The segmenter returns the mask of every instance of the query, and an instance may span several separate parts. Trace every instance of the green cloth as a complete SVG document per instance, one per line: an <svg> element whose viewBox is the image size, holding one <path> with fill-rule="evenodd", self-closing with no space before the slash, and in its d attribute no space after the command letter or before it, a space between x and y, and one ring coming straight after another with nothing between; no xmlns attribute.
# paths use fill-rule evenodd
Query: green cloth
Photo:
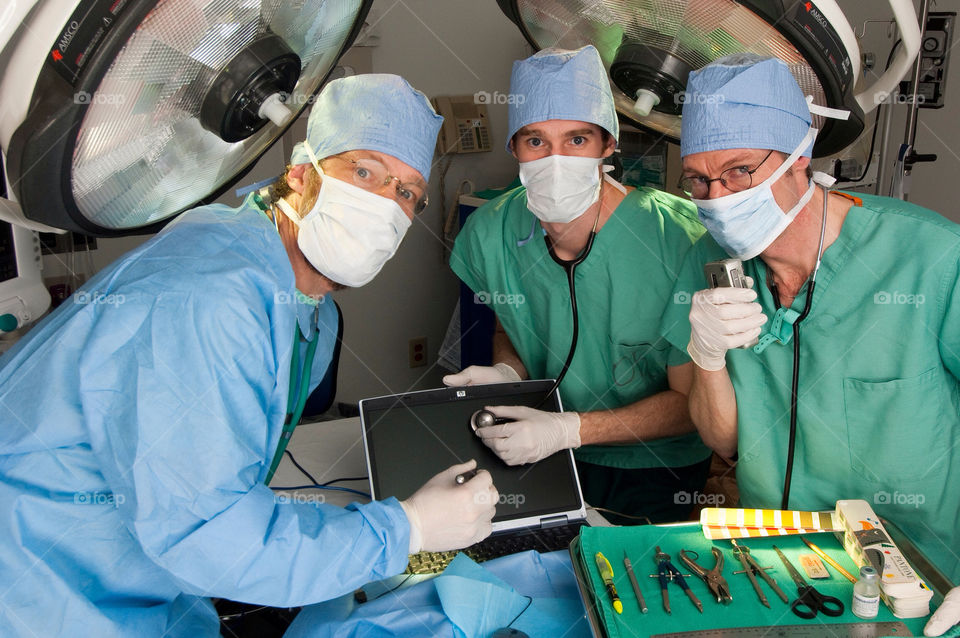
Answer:
<svg viewBox="0 0 960 638"><path fill-rule="evenodd" d="M670 303L674 279L691 245L704 231L690 202L647 188L630 192L597 234L590 256L577 267L575 276L580 320L578 349L559 391L564 408L581 412L620 407L668 389L666 366L670 345L658 333L664 307ZM569 350L573 330L566 272L550 258L538 219L526 209L526 190L521 186L474 210L457 239L451 258L451 268L476 294L475 299L491 305L532 378L555 378L560 372ZM625 468L686 466L706 458L710 453L695 433L632 445L614 446L585 446L576 451L577 458L594 464Z"/></svg>
<svg viewBox="0 0 960 638"><path fill-rule="evenodd" d="M726 540L711 541L705 538L698 524L670 526L584 527L571 550L580 567L578 575L587 574L593 598L591 603L610 638L734 627L787 625L806 625L823 628L823 636L832 635L823 624L865 622L850 612L853 584L824 562L830 579L808 579L804 573L798 555L812 553L797 536L744 539L738 542L751 550L751 554L761 567L773 566L768 572L791 602L797 598L797 587L772 547L776 545L806 580L822 594L837 597L844 605L844 613L836 618L820 614L814 619L803 619L795 615L762 578L756 578L771 607L762 606L746 574L733 574L744 568L732 551L732 544ZM722 574L730 587L732 602L727 605L718 604L703 581L695 576L679 559L680 549L698 552L697 563L709 570L714 564L711 546L720 548L725 562ZM672 564L684 574L692 574L686 581L703 606L702 615L677 583L669 583L668 592L672 615L667 615L663 608L659 580L648 576L658 572L654 557L657 545L671 557ZM832 533L812 534L809 539L855 576L859 570ZM600 550L613 566L615 588L623 605L623 614L615 614L593 558ZM899 621L907 625L913 635L920 635L927 618L899 619L881 602L878 616L872 622ZM623 562L624 550L629 557L641 591L649 610L646 615L641 612ZM937 595L933 602L937 605L941 599Z"/></svg>
<svg viewBox="0 0 960 638"><path fill-rule="evenodd" d="M912 203L863 195L863 205L850 208L838 239L824 252L809 316L800 324L801 345L798 423L790 507L803 510L832 509L837 499L866 499L880 516L895 521L948 578L960 582L960 283L960 226ZM751 350L730 350L726 363L737 397L739 450L737 478L744 507L780 507L788 442L793 354L793 341L786 345L775 343L758 356ZM702 264L725 256L707 234L690 253L674 293L685 298L705 287ZM688 307L677 305L665 312L663 334L679 349L689 342ZM744 263L745 272L755 280L765 315L772 317L775 305L767 286L767 269L759 258ZM801 311L806 297L802 292L791 308Z"/></svg>

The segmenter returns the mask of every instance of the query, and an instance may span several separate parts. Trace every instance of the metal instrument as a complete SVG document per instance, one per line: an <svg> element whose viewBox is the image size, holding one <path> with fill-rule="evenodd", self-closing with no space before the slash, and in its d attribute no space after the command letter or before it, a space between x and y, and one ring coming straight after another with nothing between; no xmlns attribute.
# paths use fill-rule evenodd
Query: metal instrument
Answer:
<svg viewBox="0 0 960 638"><path fill-rule="evenodd" d="M703 607L701 602L693 593L689 586L686 582L682 573L674 566L670 560L670 555L662 551L660 546L656 546L656 552L653 558L658 566L658 573L650 576L659 578L664 609L668 614L672 613L670 607L669 600L668 585L670 581L675 581L681 588L691 601L702 614Z"/></svg>
<svg viewBox="0 0 960 638"><path fill-rule="evenodd" d="M638 582L633 569L632 564L625 550L623 561L639 606L642 613L648 613L648 608L644 598L640 590Z"/></svg>
<svg viewBox="0 0 960 638"><path fill-rule="evenodd" d="M802 576L789 561L779 548L772 546L787 569L791 577L797 585L798 593L798 598L790 604L791 610L799 617L807 619L815 618L820 611L825 615L834 617L842 615L844 611L844 605L838 598L821 594L818 590L808 584Z"/></svg>
<svg viewBox="0 0 960 638"><path fill-rule="evenodd" d="M756 578L757 575L761 576L774 591L785 603L789 602L787 595L783 592L776 582L765 570L773 567L760 567L751 555L748 547L738 544L735 539L730 539L733 546L733 552L739 559L744 567L743 571L733 573L746 573L761 603L769 608L770 605Z"/></svg>
<svg viewBox="0 0 960 638"><path fill-rule="evenodd" d="M706 583L717 603L729 604L732 600L729 586L722 574L724 563L724 556L718 547L712 547L711 551L715 559L715 564L713 568L708 570L698 564L688 555L692 553L682 549L679 553L679 558L692 572Z"/></svg>

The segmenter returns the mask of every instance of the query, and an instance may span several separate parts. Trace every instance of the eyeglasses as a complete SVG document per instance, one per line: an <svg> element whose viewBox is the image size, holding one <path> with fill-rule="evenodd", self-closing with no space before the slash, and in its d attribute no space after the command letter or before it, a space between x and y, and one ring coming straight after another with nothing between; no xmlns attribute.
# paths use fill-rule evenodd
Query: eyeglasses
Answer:
<svg viewBox="0 0 960 638"><path fill-rule="evenodd" d="M341 156L332 156L326 159L337 159L352 164L352 184L371 192L376 192L392 181L396 181L396 201L404 210L418 216L427 206L429 201L423 185L412 182L404 183L397 177L390 175L386 166L378 160L370 158L352 159Z"/></svg>
<svg viewBox="0 0 960 638"><path fill-rule="evenodd" d="M728 168L721 172L719 177L711 179L701 176L686 176L681 178L678 183L678 187L689 196L696 199L705 199L709 194L711 182L719 181L728 191L737 192L749 189L752 185L752 176L763 164L769 158L773 151L771 150L752 170L745 166L736 166Z"/></svg>

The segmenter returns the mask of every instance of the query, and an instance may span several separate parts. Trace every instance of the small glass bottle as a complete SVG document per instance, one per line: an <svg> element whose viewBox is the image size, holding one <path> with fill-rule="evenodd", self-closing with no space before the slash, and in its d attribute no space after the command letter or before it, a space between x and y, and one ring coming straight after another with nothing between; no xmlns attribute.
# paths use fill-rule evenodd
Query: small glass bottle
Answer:
<svg viewBox="0 0 960 638"><path fill-rule="evenodd" d="M852 605L852 612L857 616L865 619L874 618L878 615L880 596L879 578L875 569L870 566L862 566L860 570L859 579L854 585Z"/></svg>

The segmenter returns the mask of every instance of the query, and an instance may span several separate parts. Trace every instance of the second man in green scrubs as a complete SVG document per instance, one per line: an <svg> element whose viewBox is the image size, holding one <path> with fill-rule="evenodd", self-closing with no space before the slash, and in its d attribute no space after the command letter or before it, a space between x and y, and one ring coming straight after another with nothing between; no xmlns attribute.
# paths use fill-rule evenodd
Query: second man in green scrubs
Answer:
<svg viewBox="0 0 960 638"><path fill-rule="evenodd" d="M573 329L569 283L565 269L557 261L581 258L595 228L594 243L574 272L580 323L578 345L559 392L566 412L557 414L515 406L495 406L494 413L517 421L480 430L484 442L509 464L532 463L561 449L574 448L586 502L621 513L662 521L686 518L707 477L710 453L695 432L685 403L689 379L668 368L672 347L657 332L665 306L672 302L673 283L684 256L704 231L690 203L657 190L625 188L603 174L602 160L614 153L619 131L615 107L603 64L596 49L590 46L574 51L546 50L513 65L507 149L519 160L521 185L474 211L456 241L451 261L452 270L484 301L489 302L498 318L491 367L472 366L443 380L453 386L536 378L556 378L568 355ZM607 514L616 523L638 521Z"/></svg>

